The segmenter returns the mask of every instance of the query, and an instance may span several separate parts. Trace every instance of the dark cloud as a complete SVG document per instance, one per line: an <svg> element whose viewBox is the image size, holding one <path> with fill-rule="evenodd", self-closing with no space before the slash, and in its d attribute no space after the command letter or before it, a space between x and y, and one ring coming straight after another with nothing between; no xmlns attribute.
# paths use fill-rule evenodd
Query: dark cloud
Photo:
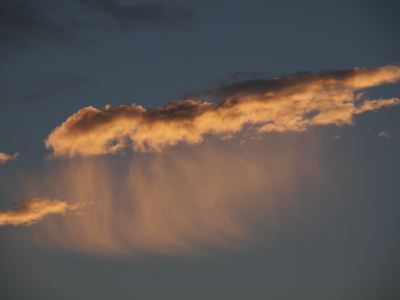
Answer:
<svg viewBox="0 0 400 300"><path fill-rule="evenodd" d="M195 14L189 9L182 5L170 5L154 2L135 5L125 6L114 0L75 0L79 3L95 11L102 13L117 22L121 29L126 29L139 24L162 25L162 26L169 25L179 25L193 18Z"/></svg>
<svg viewBox="0 0 400 300"><path fill-rule="evenodd" d="M59 5L51 6L45 1L40 1L4 0L0 2L0 40L1 48L14 47L23 48L36 46L42 42L50 42L65 45L65 44L87 46L92 45L94 41L83 37L78 33L79 25L69 12Z"/></svg>
<svg viewBox="0 0 400 300"><path fill-rule="evenodd" d="M238 71L229 75L229 78L233 80L243 80L246 78L257 78L264 77L270 75L270 72L263 72L245 71Z"/></svg>
<svg viewBox="0 0 400 300"><path fill-rule="evenodd" d="M96 85L96 81L92 79L79 77L70 75L56 75L50 78L46 84L40 84L25 86L20 86L0 85L0 102L9 101L13 101L26 102L33 101L45 98L52 97L56 96L63 92L67 91L80 89Z"/></svg>
<svg viewBox="0 0 400 300"><path fill-rule="evenodd" d="M199 92L189 92L182 95L179 100L196 99L204 100L208 98L211 100L218 99L218 100L226 98L233 99L240 96L241 97L253 94L277 93L291 89L299 93L298 89L307 88L310 83L321 83L325 81L327 86L334 81L336 86L332 86L337 88L344 84L348 81L358 77L361 73L366 77L372 77L379 72L379 68L355 68L351 70L331 70L319 73L314 73L306 71L297 72L293 74L272 78L263 78L269 72L245 72L239 71L232 74L229 77L235 80L243 79L235 82L220 81L216 87L212 88L204 88ZM247 78L252 77L252 79Z"/></svg>
<svg viewBox="0 0 400 300"><path fill-rule="evenodd" d="M85 35L85 30L116 29L130 30L140 24L166 26L182 25L194 17L194 13L184 5L170 5L154 2L142 4L125 6L114 0L71 0L65 1L57 0L53 1L43 0L32 1L16 0L1 0L0 5L0 49L33 47L45 42L55 43L62 46L69 46L90 47L96 44L95 40ZM108 21L117 22L117 26Z"/></svg>

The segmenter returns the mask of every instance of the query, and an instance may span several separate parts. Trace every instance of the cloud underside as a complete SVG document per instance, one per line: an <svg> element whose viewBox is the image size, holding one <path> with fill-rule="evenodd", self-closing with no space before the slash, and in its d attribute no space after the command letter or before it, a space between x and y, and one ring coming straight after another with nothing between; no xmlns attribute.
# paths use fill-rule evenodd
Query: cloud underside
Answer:
<svg viewBox="0 0 400 300"><path fill-rule="evenodd" d="M49 214L64 214L68 207L67 203L61 201L55 200L51 200L44 198L31 198L23 201L19 203L14 204L14 211L0 211L0 226L9 224L16 225L30 225L39 221L45 216Z"/></svg>
<svg viewBox="0 0 400 300"><path fill-rule="evenodd" d="M393 82L400 81L400 66L386 66L377 68L355 68L350 70L326 72L317 74L301 73L274 79L258 79L223 85L214 90L200 94L205 99L219 99L218 103L188 100L177 102L169 102L159 109L150 108L146 109L138 105L107 106L100 110L93 107L83 108L69 118L60 126L54 129L45 142L47 148L53 150L53 156L71 157L78 155L84 156L115 153L127 147L139 151L159 151L168 146L173 146L180 142L194 144L202 142L206 135L214 135L222 138L226 138L245 129L254 134L265 132L305 131L309 126L320 125L336 125L353 124L354 116L367 111L373 111L380 108L400 104L400 98L369 100L360 90Z"/></svg>

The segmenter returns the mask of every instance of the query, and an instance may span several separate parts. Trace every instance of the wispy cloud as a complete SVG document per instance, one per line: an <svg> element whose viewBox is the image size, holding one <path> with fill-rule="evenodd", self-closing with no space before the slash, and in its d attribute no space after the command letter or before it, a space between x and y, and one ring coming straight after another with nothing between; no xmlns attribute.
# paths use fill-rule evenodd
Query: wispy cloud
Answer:
<svg viewBox="0 0 400 300"><path fill-rule="evenodd" d="M146 3L134 5L123 5L114 0L104 0L100 1L94 0L75 0L79 3L94 11L99 12L115 20L121 29L128 29L142 23L144 24L157 25L180 25L188 21L194 17L194 13L190 9L183 5L171 5L155 2Z"/></svg>
<svg viewBox="0 0 400 300"><path fill-rule="evenodd" d="M18 152L12 155L9 155L5 153L0 152L0 164L4 164L6 161L11 160L17 158L19 154Z"/></svg>
<svg viewBox="0 0 400 300"><path fill-rule="evenodd" d="M84 34L84 30L100 30L109 29L128 30L136 28L140 24L149 25L172 26L183 25L193 18L194 14L190 9L183 5L172 5L153 2L134 5L124 5L115 0L104 0L100 1L88 0L49 1L45 0L30 1L16 0L2 0L0 4L0 48L17 47L23 48L35 46L44 42L84 47L91 47L97 42Z"/></svg>
<svg viewBox="0 0 400 300"><path fill-rule="evenodd" d="M32 199L27 199L19 203L13 204L14 210L10 211L0 211L0 226L9 224L16 225L30 225L39 221L45 216L49 214L64 214L68 207L68 203L57 200L51 200L43 198L30 198Z"/></svg>
<svg viewBox="0 0 400 300"><path fill-rule="evenodd" d="M82 25L73 18L61 3L63 2L55 1L52 6L49 1L37 1L5 0L0 2L0 36L1 48L14 47L22 48L36 46L40 43L45 42L49 42L64 45L68 44L86 46L93 45L94 41L79 35L78 30Z"/></svg>
<svg viewBox="0 0 400 300"><path fill-rule="evenodd" d="M241 131L251 125L253 134L267 132L305 131L309 126L320 125L352 125L354 116L367 111L373 111L385 106L400 105L400 98L370 100L361 98L356 92L362 89L388 83L392 83L400 80L400 66L386 66L378 68L355 68L351 70L323 72L318 74L308 73L301 73L274 79L257 79L222 85L216 89L200 93L197 97L203 100L216 100L220 102L205 102L190 100L178 102L169 102L159 109L145 108L138 105L121 105L116 107L109 105L100 110L92 107L83 108L69 118L60 126L54 129L45 141L47 149L52 149L54 156L96 155L100 154L115 153L126 147L139 151L159 151L167 146L175 145L180 142L194 144L202 142L206 135L225 137Z"/></svg>
<svg viewBox="0 0 400 300"><path fill-rule="evenodd" d="M333 137L332 136L331 140L339 139L341 137L338 135Z"/></svg>
<svg viewBox="0 0 400 300"><path fill-rule="evenodd" d="M75 90L79 90L85 88L96 85L96 81L92 79L69 75L63 74L59 74L47 79L45 83L40 83L33 85L26 86L22 86L0 85L0 101L12 101L27 102L45 98L57 96L61 93L67 91Z"/></svg>
<svg viewBox="0 0 400 300"><path fill-rule="evenodd" d="M392 137L390 133L391 132L383 131L379 133L378 136L389 138L391 138Z"/></svg>
<svg viewBox="0 0 400 300"><path fill-rule="evenodd" d="M196 254L206 252L214 247L244 249L260 238L259 234L268 228L283 231L291 216L302 217L301 207L294 202L309 180L313 186L321 179L312 139L304 136L298 139L274 139L273 147L268 146L273 140L249 142L240 147L230 147L215 140L210 145L201 144L196 147L167 149L161 153L139 153L133 156L115 157L103 156L81 159L65 160L53 165L44 176L29 177L30 182L21 184L26 195L51 195L73 205L91 201L90 205L84 207L85 215L69 214L59 218L52 218L41 224L36 236L43 245L59 245L72 250L112 255L138 255L149 252L169 255ZM264 231L262 240L270 238ZM307 147L295 147L299 143ZM117 162L121 157L123 164Z"/></svg>

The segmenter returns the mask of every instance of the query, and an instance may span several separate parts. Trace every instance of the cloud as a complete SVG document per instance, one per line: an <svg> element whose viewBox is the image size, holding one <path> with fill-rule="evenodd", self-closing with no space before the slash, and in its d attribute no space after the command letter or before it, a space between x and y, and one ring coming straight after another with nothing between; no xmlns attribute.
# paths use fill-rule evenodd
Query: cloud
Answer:
<svg viewBox="0 0 400 300"><path fill-rule="evenodd" d="M6 161L11 160L17 158L17 156L20 154L17 152L13 155L12 156L5 153L0 152L0 164L4 164Z"/></svg>
<svg viewBox="0 0 400 300"><path fill-rule="evenodd" d="M338 135L333 137L332 136L331 140L339 139L341 137Z"/></svg>
<svg viewBox="0 0 400 300"><path fill-rule="evenodd" d="M135 5L122 5L118 1L110 0L95 1L87 0L51 1L41 0L33 1L11 0L2 0L0 4L0 42L1 48L14 47L32 47L44 42L56 43L62 46L69 45L83 47L91 47L96 44L95 40L84 35L84 31L91 30L99 31L119 29L125 30L135 28L140 24L169 26L182 25L193 18L194 14L190 9L182 5L171 5L154 2ZM109 19L116 22L118 26L109 23Z"/></svg>
<svg viewBox="0 0 400 300"><path fill-rule="evenodd" d="M93 0L75 0L79 3L93 10L104 14L116 21L121 28L124 29L141 24L162 25L177 25L188 21L194 17L194 13L184 5L168 5L161 3L154 2L125 6L114 0L105 0L101 1Z"/></svg>
<svg viewBox="0 0 400 300"><path fill-rule="evenodd" d="M96 81L92 79L63 74L58 74L60 75L55 75L48 79L46 84L39 84L26 86L22 86L0 85L0 101L19 101L24 102L33 101L49 97L53 97L58 95L63 92L73 90L78 90L87 87L96 85Z"/></svg>
<svg viewBox="0 0 400 300"><path fill-rule="evenodd" d="M379 133L378 136L386 137L387 138L391 138L392 137L390 133L391 132L383 131Z"/></svg>
<svg viewBox="0 0 400 300"><path fill-rule="evenodd" d="M46 1L37 1L5 0L0 2L0 40L1 48L12 47L30 47L35 46L39 43L44 42L50 42L63 45L67 44L86 45L92 45L94 41L83 37L79 35L78 30L81 26L61 5L49 5L50 3ZM61 2L56 1L55 4L60 4Z"/></svg>
<svg viewBox="0 0 400 300"><path fill-rule="evenodd" d="M25 225L30 225L35 223L41 220L45 216L49 214L64 214L68 207L67 203L57 200L52 201L48 199L44 198L31 198L23 201L19 203L13 204L14 210L12 211L0 211L0 226L7 225L7 224L18 225L24 224Z"/></svg>
<svg viewBox="0 0 400 300"><path fill-rule="evenodd" d="M172 146L181 142L195 144L202 142L207 135L213 135L224 138L247 128L253 135L264 132L305 131L309 126L320 125L332 125L341 126L345 124L352 125L354 116L367 111L373 111L382 107L400 104L400 98L370 100L372 99L363 99L362 94L356 92L363 89L388 83L393 83L400 80L400 67L392 66L385 66L377 68L355 68L350 70L325 72L317 74L305 72L274 79L257 79L221 85L216 89L200 93L195 97L207 100L216 100L217 102L204 102L197 100L186 100L178 102L169 102L159 109L145 108L135 104L131 105L107 106L100 110L93 107L83 108L69 118L60 126L54 129L45 141L46 147L53 150L53 156L71 157L78 155L84 156L115 153L127 147L139 151L159 151L168 146Z"/></svg>
<svg viewBox="0 0 400 300"><path fill-rule="evenodd" d="M230 75L229 76L230 79L237 80L242 80L246 78L257 78L264 77L271 74L269 73L271 72L262 72L244 71L238 71L236 72L235 72Z"/></svg>
<svg viewBox="0 0 400 300"><path fill-rule="evenodd" d="M50 218L35 227L35 236L40 244L51 247L60 246L74 251L113 255L140 255L144 253L155 253L169 255L201 254L215 248L243 249L259 241L269 241L268 229L284 231L292 219L298 220L303 217L303 208L313 207L313 200L306 197L302 203L295 203L310 186L314 188L321 179L313 136L296 136L280 135L267 140L249 141L239 147L236 140L221 142L216 140L208 144L200 144L195 147L175 147L159 153L139 153L123 156L102 156L51 162L44 173L21 180L20 184L26 196L42 194L65 200L72 205L92 202L84 208L85 215L67 214L61 218Z"/></svg>

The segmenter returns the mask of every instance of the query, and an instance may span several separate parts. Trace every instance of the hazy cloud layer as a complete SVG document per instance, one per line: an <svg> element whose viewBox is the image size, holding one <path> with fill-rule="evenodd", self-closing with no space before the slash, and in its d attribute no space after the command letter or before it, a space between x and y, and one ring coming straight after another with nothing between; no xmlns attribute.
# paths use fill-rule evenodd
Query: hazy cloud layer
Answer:
<svg viewBox="0 0 400 300"><path fill-rule="evenodd" d="M102 13L117 22L122 29L128 29L141 23L153 25L178 25L183 22L190 20L195 15L192 11L183 5L170 5L154 2L125 6L114 0L104 0L100 1L94 0L75 0L79 3L93 10Z"/></svg>
<svg viewBox="0 0 400 300"><path fill-rule="evenodd" d="M19 154L20 153L16 153L13 155L9 155L5 153L0 152L0 164L4 164L6 161L11 160L17 158L17 157Z"/></svg>
<svg viewBox="0 0 400 300"><path fill-rule="evenodd" d="M61 93L67 91L73 90L77 90L88 87L96 85L96 81L92 79L79 77L70 75L61 74L55 75L48 79L46 83L31 85L24 86L22 85L18 86L18 85L13 86L9 85L0 85L0 101L16 101L27 102L45 98L50 97L56 97Z"/></svg>
<svg viewBox="0 0 400 300"><path fill-rule="evenodd" d="M214 100L218 102L206 102L190 100L178 102L170 102L158 109L150 108L146 109L138 105L121 105L116 107L109 105L100 110L92 107L85 107L70 117L60 126L54 129L45 141L47 149L52 149L54 156L96 155L100 154L115 153L126 147L139 151L158 151L167 146L175 145L180 142L194 144L202 142L205 136L209 134L225 138L246 128L253 134L264 132L304 131L311 125L336 125L353 124L353 117L366 111L376 110L382 107L400 104L400 98L365 100L364 93L355 93L363 89L388 83L393 83L400 80L400 66L385 66L378 68L367 68L327 72L315 74L305 72L274 79L257 79L222 85L217 89L199 94L192 94L197 99Z"/></svg>
<svg viewBox="0 0 400 300"><path fill-rule="evenodd" d="M19 203L13 204L14 210L10 211L0 211L0 226L9 224L16 225L30 225L39 221L45 216L49 214L64 214L68 207L67 203L62 201L54 200L52 201L48 199L42 198L30 198L32 199L27 199Z"/></svg>
<svg viewBox="0 0 400 300"><path fill-rule="evenodd" d="M1 48L10 47L30 47L42 42L48 42L65 44L92 45L94 41L81 37L78 31L83 25L74 18L60 1L54 1L53 4L48 1L37 1L5 0L0 2L0 38Z"/></svg>
<svg viewBox="0 0 400 300"><path fill-rule="evenodd" d="M182 5L170 5L153 2L134 5L124 5L114 0L71 0L65 1L57 0L53 1L45 0L30 1L16 0L2 0L0 4L0 48L11 47L30 47L42 42L49 42L64 45L74 45L86 47L94 45L96 41L85 35L83 30L112 30L116 28L126 30L134 28L139 24L170 26L182 25L193 18L194 14L190 9Z"/></svg>
<svg viewBox="0 0 400 300"><path fill-rule="evenodd" d="M297 136L280 135L267 140L251 141L241 146L233 141L223 142L216 140L207 145L201 144L196 147L167 149L160 153L136 153L131 156L103 156L59 161L41 175L28 177L31 182L21 184L27 197L34 195L48 195L74 205L91 204L81 208L84 214L67 214L61 218L48 218L35 227L37 240L52 247L58 245L72 250L112 255L138 255L149 252L170 255L193 254L207 252L214 247L245 248L258 241L269 241L270 236L265 230L285 230L291 221L305 218L308 209L314 206L312 198L305 197L303 203L297 203L298 199L321 180L313 138L305 135Z"/></svg>

